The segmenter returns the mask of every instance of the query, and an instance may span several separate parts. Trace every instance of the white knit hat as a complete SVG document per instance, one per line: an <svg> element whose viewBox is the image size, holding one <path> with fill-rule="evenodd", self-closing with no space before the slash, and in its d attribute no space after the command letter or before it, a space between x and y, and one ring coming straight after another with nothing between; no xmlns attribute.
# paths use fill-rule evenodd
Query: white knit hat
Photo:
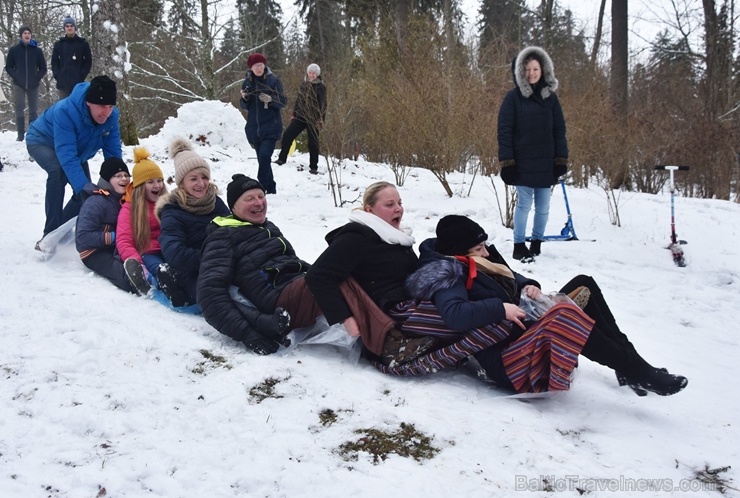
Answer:
<svg viewBox="0 0 740 498"><path fill-rule="evenodd" d="M190 142L183 138L177 138L171 142L169 149L169 155L173 158L175 169L175 182L178 187L187 174L196 169L200 168L204 169L209 179L211 175L209 163L195 152Z"/></svg>
<svg viewBox="0 0 740 498"><path fill-rule="evenodd" d="M320 67L315 63L313 63L308 66L306 71L307 73L311 71L315 72L316 76L319 76L321 71Z"/></svg>

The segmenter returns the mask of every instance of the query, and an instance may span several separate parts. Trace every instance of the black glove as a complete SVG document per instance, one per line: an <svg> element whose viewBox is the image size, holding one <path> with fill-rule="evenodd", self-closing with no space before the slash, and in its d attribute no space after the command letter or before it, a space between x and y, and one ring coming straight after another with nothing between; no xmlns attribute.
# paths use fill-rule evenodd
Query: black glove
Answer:
<svg viewBox="0 0 740 498"><path fill-rule="evenodd" d="M554 175L556 179L557 179L567 174L567 165L554 165Z"/></svg>
<svg viewBox="0 0 740 498"><path fill-rule="evenodd" d="M518 179L518 176L515 163L508 166L502 167L500 174L502 181L507 185L515 185Z"/></svg>
<svg viewBox="0 0 740 498"><path fill-rule="evenodd" d="M258 332L254 330L250 330L247 335L242 341L246 346L249 349L256 354L261 355L271 355L279 350L279 343L262 335Z"/></svg>

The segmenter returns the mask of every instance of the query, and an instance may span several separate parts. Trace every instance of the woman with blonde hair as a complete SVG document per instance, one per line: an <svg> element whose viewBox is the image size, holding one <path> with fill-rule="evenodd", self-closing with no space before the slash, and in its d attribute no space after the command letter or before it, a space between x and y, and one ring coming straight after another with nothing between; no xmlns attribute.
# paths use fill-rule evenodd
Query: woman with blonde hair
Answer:
<svg viewBox="0 0 740 498"><path fill-rule="evenodd" d="M159 198L167 193L161 168L151 159L148 149L139 147L134 149L134 163L132 181L127 187L117 225L116 247L121 258L124 262L124 269L134 288L141 295L147 295L152 284L158 284L163 293L168 297L174 306L181 306L185 301L184 295L169 278L169 272L159 272L164 262L159 241L160 223L154 213L155 204Z"/></svg>

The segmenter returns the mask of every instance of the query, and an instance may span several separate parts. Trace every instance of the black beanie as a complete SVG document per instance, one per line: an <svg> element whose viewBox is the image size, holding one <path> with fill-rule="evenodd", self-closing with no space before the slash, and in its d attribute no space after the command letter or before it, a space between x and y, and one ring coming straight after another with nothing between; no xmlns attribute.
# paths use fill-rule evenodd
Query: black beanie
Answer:
<svg viewBox="0 0 740 498"><path fill-rule="evenodd" d="M114 175L120 172L124 172L130 175L129 169L126 164L121 158L115 157L110 157L105 159L101 166L99 176L106 181L109 182Z"/></svg>
<svg viewBox="0 0 740 498"><path fill-rule="evenodd" d="M235 203L244 192L254 189L259 189L265 192L264 188L260 182L243 174L236 174L232 176L232 181L227 186L227 202L229 209L232 209Z"/></svg>
<svg viewBox="0 0 740 498"><path fill-rule="evenodd" d="M116 105L116 98L117 94L116 87L116 83L107 76L105 75L95 77L91 80L90 85L86 93L85 99L87 103L102 105Z"/></svg>
<svg viewBox="0 0 740 498"><path fill-rule="evenodd" d="M465 216L455 215L449 215L440 219L436 228L437 239L435 248L437 252L446 255L467 255L471 248L487 240L488 236L481 226L472 220Z"/></svg>
<svg viewBox="0 0 740 498"><path fill-rule="evenodd" d="M26 25L24 25L19 28L19 36L22 36L25 31L28 31L32 33L30 26Z"/></svg>

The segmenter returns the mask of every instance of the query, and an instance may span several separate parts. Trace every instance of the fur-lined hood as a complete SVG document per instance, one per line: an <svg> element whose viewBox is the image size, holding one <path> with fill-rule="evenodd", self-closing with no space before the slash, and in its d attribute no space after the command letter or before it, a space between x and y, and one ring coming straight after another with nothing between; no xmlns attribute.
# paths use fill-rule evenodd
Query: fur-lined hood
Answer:
<svg viewBox="0 0 740 498"><path fill-rule="evenodd" d="M539 47L533 46L522 49L514 61L513 73L515 83L524 97L528 98L532 95L534 90L528 82L526 78L526 73L525 60L533 54L541 63L542 74L541 81L544 82L541 88L540 94L543 99L547 98L558 89L559 83L554 74L554 68L552 60L545 50Z"/></svg>
<svg viewBox="0 0 740 498"><path fill-rule="evenodd" d="M422 266L407 278L405 285L410 297L419 300L431 300L436 292L447 289L455 285L457 281L463 277L464 265L458 261L454 259L446 257L440 257Z"/></svg>

